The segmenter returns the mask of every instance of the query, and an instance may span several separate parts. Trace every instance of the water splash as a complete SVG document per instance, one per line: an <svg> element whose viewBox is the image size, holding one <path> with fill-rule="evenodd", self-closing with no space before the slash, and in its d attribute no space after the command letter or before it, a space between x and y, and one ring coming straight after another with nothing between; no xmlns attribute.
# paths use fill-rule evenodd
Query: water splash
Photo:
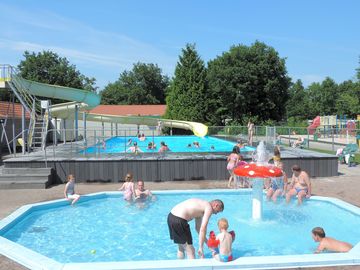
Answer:
<svg viewBox="0 0 360 270"><path fill-rule="evenodd" d="M259 165L268 165L268 163L271 158L271 156L269 152L267 150L264 141L260 141L260 142L255 151L253 155L253 160Z"/></svg>

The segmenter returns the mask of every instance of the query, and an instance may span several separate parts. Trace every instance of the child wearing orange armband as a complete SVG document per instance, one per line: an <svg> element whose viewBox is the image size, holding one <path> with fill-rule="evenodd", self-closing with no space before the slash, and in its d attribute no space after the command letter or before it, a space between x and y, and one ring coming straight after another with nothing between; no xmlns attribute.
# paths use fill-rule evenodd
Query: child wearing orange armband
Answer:
<svg viewBox="0 0 360 270"><path fill-rule="evenodd" d="M232 253L232 243L235 239L235 232L233 231L227 232L228 226L228 221L224 218L223 218L218 221L218 227L220 232L215 238L215 234L212 230L210 233L209 239L207 243L209 248L213 251L212 252L213 257L220 261L224 262L228 262L233 260Z"/></svg>

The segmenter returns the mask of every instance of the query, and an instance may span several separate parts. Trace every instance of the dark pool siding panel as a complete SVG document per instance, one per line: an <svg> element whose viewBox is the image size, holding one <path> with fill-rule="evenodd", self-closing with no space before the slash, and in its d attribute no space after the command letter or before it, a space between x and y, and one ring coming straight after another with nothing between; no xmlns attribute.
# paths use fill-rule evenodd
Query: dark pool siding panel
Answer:
<svg viewBox="0 0 360 270"><path fill-rule="evenodd" d="M55 170L54 183L60 183L65 181L67 175L71 173L75 175L78 182L90 182L94 181L113 182L118 182L123 180L126 173L130 172L134 174L135 179L142 179L145 181L168 181L199 180L203 179L210 180L223 180L228 179L229 174L226 168L226 159L225 158L205 159L200 158L182 159L150 159L146 160L138 159L133 160L99 159L76 159L48 161L48 167L52 167ZM338 161L336 157L317 157L315 158L307 157L282 158L287 175L291 177L291 166L297 164L304 170L308 172L311 177L325 177L338 175ZM19 161L5 161L5 167L21 167L34 168L45 167L44 161Z"/></svg>

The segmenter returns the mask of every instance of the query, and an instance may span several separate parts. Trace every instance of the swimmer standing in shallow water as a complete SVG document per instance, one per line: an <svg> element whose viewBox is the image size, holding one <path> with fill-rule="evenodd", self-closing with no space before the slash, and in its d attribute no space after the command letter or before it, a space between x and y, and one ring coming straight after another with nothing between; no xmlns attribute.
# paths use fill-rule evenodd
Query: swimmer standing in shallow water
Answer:
<svg viewBox="0 0 360 270"><path fill-rule="evenodd" d="M123 197L125 201L131 202L132 201L135 194L135 189L133 179L133 175L129 173L128 173L125 178L125 181L122 186L117 190L122 191L123 191Z"/></svg>
<svg viewBox="0 0 360 270"><path fill-rule="evenodd" d="M229 226L228 223L227 219L223 218L221 218L218 222L218 227L220 232L216 237L217 240L219 240L219 249L218 247L219 252L214 254L213 253L214 258L222 262L229 262L233 260L232 251L232 244L235 238L235 233L233 232L232 231L233 235L229 232L227 231Z"/></svg>
<svg viewBox="0 0 360 270"><path fill-rule="evenodd" d="M177 255L178 259L183 259L186 253L188 259L195 259L195 250L193 246L193 241L191 231L188 223L195 218L195 228L199 235L199 245L198 254L200 258L204 258L203 246L205 241L207 241L206 236L207 225L212 214L216 214L224 210L224 203L220 200L206 201L201 199L194 198L178 203L170 212L167 221L169 229L170 238L178 245L178 250Z"/></svg>

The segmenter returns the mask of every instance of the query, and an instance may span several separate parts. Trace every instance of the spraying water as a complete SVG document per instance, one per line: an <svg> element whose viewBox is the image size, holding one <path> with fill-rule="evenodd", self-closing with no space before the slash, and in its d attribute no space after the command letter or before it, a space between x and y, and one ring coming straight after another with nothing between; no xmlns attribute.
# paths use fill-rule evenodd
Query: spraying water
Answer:
<svg viewBox="0 0 360 270"><path fill-rule="evenodd" d="M260 142L255 151L254 152L253 157L253 161L257 163L258 165L262 165L264 166L268 165L268 161L270 160L271 156L267 150L266 151L266 147L264 141L260 141Z"/></svg>

